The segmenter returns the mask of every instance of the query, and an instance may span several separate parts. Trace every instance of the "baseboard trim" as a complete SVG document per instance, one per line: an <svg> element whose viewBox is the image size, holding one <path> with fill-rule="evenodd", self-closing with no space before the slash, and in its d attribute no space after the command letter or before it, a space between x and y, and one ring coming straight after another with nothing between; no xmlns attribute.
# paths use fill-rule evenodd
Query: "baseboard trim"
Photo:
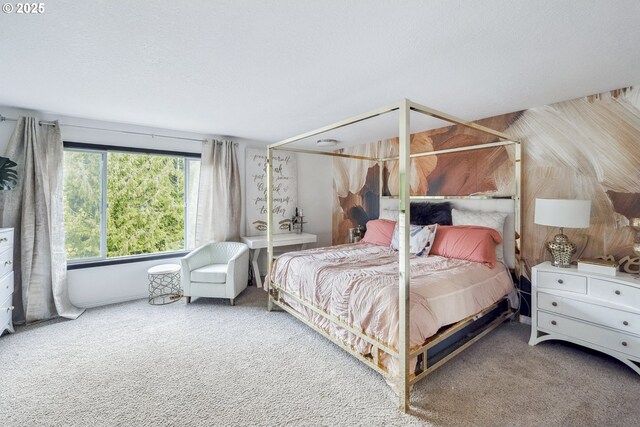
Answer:
<svg viewBox="0 0 640 427"><path fill-rule="evenodd" d="M520 322L520 323L527 324L527 325L531 325L532 323L531 317L521 315L519 316Z"/></svg>
<svg viewBox="0 0 640 427"><path fill-rule="evenodd" d="M94 301L86 303L79 302L77 303L74 302L75 305L82 308L93 308L122 303L141 299L148 298L148 294L140 294L138 295L133 295L125 297L104 299L105 300Z"/></svg>

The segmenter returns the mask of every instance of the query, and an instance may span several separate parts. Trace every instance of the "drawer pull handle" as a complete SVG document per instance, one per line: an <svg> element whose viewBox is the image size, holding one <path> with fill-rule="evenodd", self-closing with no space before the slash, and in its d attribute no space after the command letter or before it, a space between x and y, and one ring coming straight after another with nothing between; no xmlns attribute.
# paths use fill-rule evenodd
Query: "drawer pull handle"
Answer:
<svg viewBox="0 0 640 427"><path fill-rule="evenodd" d="M552 306L556 307L558 305L557 302L553 301L555 302L552 302Z"/></svg>
<svg viewBox="0 0 640 427"><path fill-rule="evenodd" d="M552 319L551 324L555 326L556 324L557 326L557 323L554 319L553 321Z"/></svg>
<svg viewBox="0 0 640 427"><path fill-rule="evenodd" d="M626 347L628 345L626 341L623 341L622 344L622 346Z"/></svg>
<svg viewBox="0 0 640 427"><path fill-rule="evenodd" d="M9 241L8 240L8 238L6 237L2 237L4 238L0 238L0 243L5 242Z"/></svg>
<svg viewBox="0 0 640 427"><path fill-rule="evenodd" d="M622 293L618 290L614 290L616 291L614 292L616 295L620 295Z"/></svg>
<svg viewBox="0 0 640 427"><path fill-rule="evenodd" d="M564 283L562 279L558 279L558 281L556 281L560 284L563 284Z"/></svg>
<svg viewBox="0 0 640 427"><path fill-rule="evenodd" d="M6 261L5 261L4 265L7 266L7 265L11 265L12 263L12 261L10 260Z"/></svg>
<svg viewBox="0 0 640 427"><path fill-rule="evenodd" d="M623 321L623 325L626 326L630 325L629 324L628 321Z"/></svg>

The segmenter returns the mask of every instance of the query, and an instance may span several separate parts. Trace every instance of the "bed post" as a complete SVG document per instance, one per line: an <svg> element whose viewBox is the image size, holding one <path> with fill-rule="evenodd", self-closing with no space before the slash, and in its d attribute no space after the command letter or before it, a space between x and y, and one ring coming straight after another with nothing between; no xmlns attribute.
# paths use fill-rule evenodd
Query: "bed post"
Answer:
<svg viewBox="0 0 640 427"><path fill-rule="evenodd" d="M269 273L266 280L268 293L268 311L272 310L274 305L288 312L378 372L386 376L394 373L380 365L377 353L381 351L398 358L399 370L392 379L399 396L399 409L405 413L410 411L410 386L433 371L511 316L510 312L504 311L476 332L475 336L454 348L449 348L446 356L427 367L426 354L428 349L452 337L484 316L502 309L498 303L457 323L414 350L414 357L422 353L425 357L424 366L420 373L416 373L415 366L411 366L410 329L410 286L411 278L409 246L411 158L499 147L515 144L514 162L515 166L515 230L520 235L521 219L521 146L519 141L513 140L505 133L467 121L404 99L399 102L269 145L265 170L267 178L267 228ZM399 175L398 201L399 205L398 225L399 235L398 268L398 335L397 348L390 347L329 312L298 296L276 283L271 283L269 275L273 268L273 152L277 150L281 150L347 158L377 162L379 166L380 208L383 200L382 190L384 186L383 167L387 161L398 161ZM306 140L312 137L391 112L396 110L399 114L398 127L399 153L397 157L379 146L376 157L349 155L344 153L320 151L304 148L284 148L289 144ZM502 141L411 154L410 137L410 115L412 111L498 137ZM280 297L288 297L337 326L345 329L373 346L372 354L362 355L354 348L309 320ZM515 271L519 271L520 261L518 256ZM521 237L519 237L520 246L516 241L517 249L521 248ZM449 198L444 195L436 198Z"/></svg>
<svg viewBox="0 0 640 427"><path fill-rule="evenodd" d="M265 279L267 285L268 299L268 303L267 307L268 311L272 311L273 305L271 291L271 284L270 277L273 265L273 244L272 240L273 234L273 193L272 177L273 167L273 152L272 148L268 147L267 152L266 172L267 178L267 217L268 263L267 277Z"/></svg>
<svg viewBox="0 0 640 427"><path fill-rule="evenodd" d="M410 346L410 336L409 332L410 322L410 272L409 239L410 201L410 108L408 99L403 99L399 105L399 216L398 220L399 242L399 336L398 344L399 368L398 386L399 392L399 409L406 413L409 409L410 387L410 368L409 364Z"/></svg>
<svg viewBox="0 0 640 427"><path fill-rule="evenodd" d="M516 235L515 244L515 266L514 264L516 278L519 282L520 275L522 271L521 260L522 246L521 214L522 163L521 153L522 147L520 141L514 141L514 181L515 185L514 192L514 226ZM517 283L518 290L521 283ZM520 309L518 309L518 317L519 315Z"/></svg>
<svg viewBox="0 0 640 427"><path fill-rule="evenodd" d="M376 162L379 168L378 180L379 188L378 200L379 216L380 218L380 213L382 209L383 189L384 184L383 179L383 169L384 163L382 160L378 159ZM380 150L378 150L379 154Z"/></svg>

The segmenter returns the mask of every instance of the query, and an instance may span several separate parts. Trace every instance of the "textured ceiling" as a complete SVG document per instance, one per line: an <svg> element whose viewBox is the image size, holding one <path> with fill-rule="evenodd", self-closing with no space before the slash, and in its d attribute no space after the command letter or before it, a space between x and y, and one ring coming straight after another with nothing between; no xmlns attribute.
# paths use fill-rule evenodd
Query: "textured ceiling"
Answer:
<svg viewBox="0 0 640 427"><path fill-rule="evenodd" d="M545 0L531 1L489 0L481 1L282 0L272 1L212 0L168 1L59 0L46 2L44 15L0 14L0 105L21 107L74 116L268 141L276 141L405 98L469 119L481 118L640 83L640 2L633 0Z"/></svg>

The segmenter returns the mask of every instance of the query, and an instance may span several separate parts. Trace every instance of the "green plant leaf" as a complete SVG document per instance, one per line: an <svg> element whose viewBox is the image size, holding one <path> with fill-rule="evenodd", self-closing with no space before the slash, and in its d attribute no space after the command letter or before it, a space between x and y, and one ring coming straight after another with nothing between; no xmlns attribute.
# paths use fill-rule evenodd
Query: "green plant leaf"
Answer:
<svg viewBox="0 0 640 427"><path fill-rule="evenodd" d="M18 164L9 159L4 157L0 157L0 190L10 190L14 188L17 184L18 177L17 172L15 168Z"/></svg>

